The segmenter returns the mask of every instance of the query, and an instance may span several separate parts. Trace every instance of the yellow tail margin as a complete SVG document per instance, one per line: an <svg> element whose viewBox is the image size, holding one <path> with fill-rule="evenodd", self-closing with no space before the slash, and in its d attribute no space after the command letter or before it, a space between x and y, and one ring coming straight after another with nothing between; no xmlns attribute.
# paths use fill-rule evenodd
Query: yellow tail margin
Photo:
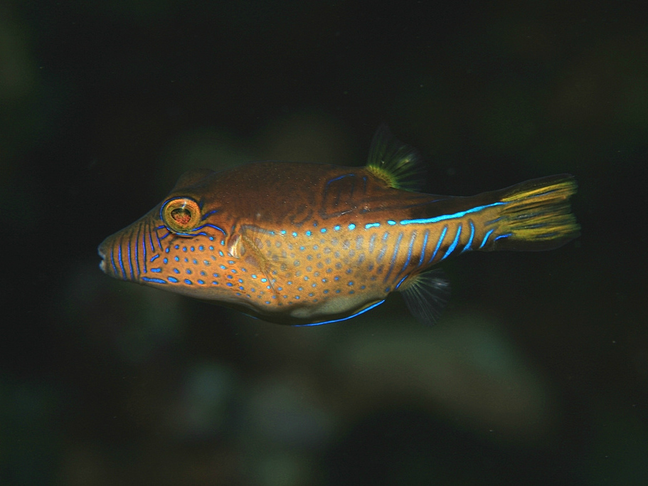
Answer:
<svg viewBox="0 0 648 486"><path fill-rule="evenodd" d="M504 204L499 206L500 212L497 224L497 237L492 249L497 250L544 250L556 248L580 235L580 227L571 211L568 199L577 191L577 183L572 175L562 174L524 182L501 191L499 201Z"/></svg>

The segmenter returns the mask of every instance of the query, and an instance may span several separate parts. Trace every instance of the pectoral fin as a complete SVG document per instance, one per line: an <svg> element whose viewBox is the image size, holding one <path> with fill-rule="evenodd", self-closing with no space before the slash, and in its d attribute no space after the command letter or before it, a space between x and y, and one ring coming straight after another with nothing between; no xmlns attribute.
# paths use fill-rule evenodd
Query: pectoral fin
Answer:
<svg viewBox="0 0 648 486"><path fill-rule="evenodd" d="M227 243L227 252L230 257L242 260L247 264L242 268L246 268L250 272L255 272L267 279L267 283L275 293L274 286L277 272L273 271L271 263L262 253L257 242L254 237L254 231L247 227L242 227L241 230L233 234L229 239Z"/></svg>

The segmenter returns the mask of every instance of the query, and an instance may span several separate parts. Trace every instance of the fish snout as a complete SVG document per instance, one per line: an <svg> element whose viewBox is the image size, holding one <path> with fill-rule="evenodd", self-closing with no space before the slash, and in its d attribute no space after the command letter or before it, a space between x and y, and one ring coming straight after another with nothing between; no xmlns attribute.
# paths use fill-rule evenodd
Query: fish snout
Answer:
<svg viewBox="0 0 648 486"><path fill-rule="evenodd" d="M107 239L102 242L98 247L97 252L101 260L99 264L99 267L104 273L109 274L108 267L106 264L106 260L107 250L106 251L108 237Z"/></svg>
<svg viewBox="0 0 648 486"><path fill-rule="evenodd" d="M141 274L146 272L147 264L146 266L147 254L150 256L152 249L147 244L150 240L150 236L145 233L140 226L136 223L114 234L107 237L99 246L97 250L98 254L101 259L99 266L103 272L112 277L123 280L132 281L139 281Z"/></svg>

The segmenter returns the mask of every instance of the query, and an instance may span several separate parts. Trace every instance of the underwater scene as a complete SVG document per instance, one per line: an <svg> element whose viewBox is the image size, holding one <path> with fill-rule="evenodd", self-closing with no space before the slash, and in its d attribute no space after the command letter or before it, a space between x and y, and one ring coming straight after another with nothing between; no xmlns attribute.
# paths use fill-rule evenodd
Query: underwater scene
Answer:
<svg viewBox="0 0 648 486"><path fill-rule="evenodd" d="M134 485L244 486L467 485L648 485L648 322L644 223L648 208L648 30L641 11L613 2L371 2L363 1L189 2L177 0L7 1L0 3L0 198L3 220L3 278L0 367L0 485Z"/></svg>

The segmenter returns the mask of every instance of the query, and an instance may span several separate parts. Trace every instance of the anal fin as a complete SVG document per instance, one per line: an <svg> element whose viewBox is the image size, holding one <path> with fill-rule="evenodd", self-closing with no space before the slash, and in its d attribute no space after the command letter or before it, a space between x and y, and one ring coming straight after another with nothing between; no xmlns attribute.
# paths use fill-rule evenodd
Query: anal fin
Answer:
<svg viewBox="0 0 648 486"><path fill-rule="evenodd" d="M434 324L439 318L443 308L449 299L450 293L450 283L445 279L442 270L435 269L409 278L407 280L399 290L402 294L408 308L413 315L422 323L428 325Z"/></svg>

